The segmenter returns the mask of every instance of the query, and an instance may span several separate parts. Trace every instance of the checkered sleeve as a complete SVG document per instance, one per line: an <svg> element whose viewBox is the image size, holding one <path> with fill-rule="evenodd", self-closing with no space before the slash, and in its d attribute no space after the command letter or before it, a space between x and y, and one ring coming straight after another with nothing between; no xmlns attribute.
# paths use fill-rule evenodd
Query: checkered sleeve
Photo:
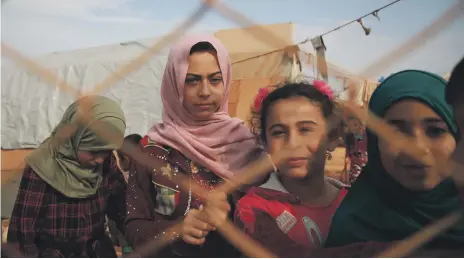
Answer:
<svg viewBox="0 0 464 259"><path fill-rule="evenodd" d="M7 238L7 242L13 246L26 257L38 257L38 251L35 243L36 233L36 222L41 209L43 209L43 202L47 184L27 165L23 173L15 203L10 220Z"/></svg>

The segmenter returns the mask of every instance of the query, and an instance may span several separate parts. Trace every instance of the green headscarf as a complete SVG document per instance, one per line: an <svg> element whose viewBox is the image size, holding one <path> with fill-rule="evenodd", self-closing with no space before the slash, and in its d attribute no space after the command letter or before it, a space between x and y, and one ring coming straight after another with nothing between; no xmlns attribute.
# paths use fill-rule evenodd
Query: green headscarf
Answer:
<svg viewBox="0 0 464 259"><path fill-rule="evenodd" d="M417 192L406 189L393 179L385 170L380 159L377 136L368 131L368 163L357 180L347 194L334 216L328 237L325 244L326 247L335 247L360 242L372 241L389 242L402 239L421 229L426 225L445 216L453 211L461 209L462 205L458 195L458 190L451 179L446 179L432 190ZM444 97L446 82L443 78L428 72L413 70L406 70L392 75L382 82L374 92L369 103L369 109L375 114L381 117L391 105L403 99L414 99L426 104L434 110L448 125L456 138L458 130L454 121L452 109L446 102ZM464 228L461 224L444 233L426 245L427 248L439 248L446 249L461 248L464 244Z"/></svg>
<svg viewBox="0 0 464 259"><path fill-rule="evenodd" d="M69 106L65 112L60 122L55 128L50 136L30 155L26 159L27 164L46 182L55 189L68 197L75 198L85 198L95 194L101 184L103 167L100 165L92 169L83 168L79 163L77 153L81 151L95 152L115 150L121 147L123 141L125 129L125 120L123 112L119 105L114 101L108 98L101 96L88 96L80 99ZM77 125L77 128L71 136L62 141L57 134L62 128ZM89 128L92 126L105 131L113 137L112 143L108 142L106 138L98 135ZM86 101L86 106L85 114L91 120L83 122L80 115L78 117L78 110L82 105Z"/></svg>

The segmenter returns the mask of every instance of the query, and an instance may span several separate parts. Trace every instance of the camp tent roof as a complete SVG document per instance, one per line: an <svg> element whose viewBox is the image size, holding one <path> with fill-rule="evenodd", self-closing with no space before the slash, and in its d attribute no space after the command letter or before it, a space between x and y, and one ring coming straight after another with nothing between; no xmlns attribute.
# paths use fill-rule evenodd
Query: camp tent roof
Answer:
<svg viewBox="0 0 464 259"><path fill-rule="evenodd" d="M61 117L65 109L73 102L74 98L71 94L58 90L55 85L51 85L45 82L39 77L18 66L2 67L2 149L30 148L35 147L48 136ZM43 67L52 71L59 77L80 91L88 91L93 89L95 85L103 81L109 75L144 51L149 42L145 41L139 41L135 43L125 43L45 55L34 60ZM168 50L164 49L151 58L149 62L133 73L123 78L113 86L105 90L102 94L118 101L124 110L128 126L127 133L142 133L147 131L150 125L160 120L162 107L159 94L160 82L167 60Z"/></svg>
<svg viewBox="0 0 464 259"><path fill-rule="evenodd" d="M2 149L34 148L44 139L48 136L61 117L64 111L73 101L74 97L65 92L57 90L56 86L46 83L39 77L29 72L20 65L10 67L2 67ZM141 54L150 46L157 42L159 38L131 41L91 48L49 54L33 59L36 63L52 71L60 78L81 91L90 91L99 83L119 68ZM162 75L167 61L168 48L164 48L152 57L149 62L133 73L123 78L113 86L105 90L102 94L118 101L125 112L128 127L126 133L146 133L151 125L161 120L162 103L159 93ZM272 74L282 74L288 70L281 67L288 67L292 60L287 58L284 52L276 55L270 54L233 64L233 71L237 78L268 77ZM259 47L249 48L251 45L240 40L241 44L233 47L228 39L237 39L234 33L243 29L220 30L217 35L224 43L229 50L233 63L268 51L269 49L259 50ZM280 25L274 25L279 28L288 28Z"/></svg>

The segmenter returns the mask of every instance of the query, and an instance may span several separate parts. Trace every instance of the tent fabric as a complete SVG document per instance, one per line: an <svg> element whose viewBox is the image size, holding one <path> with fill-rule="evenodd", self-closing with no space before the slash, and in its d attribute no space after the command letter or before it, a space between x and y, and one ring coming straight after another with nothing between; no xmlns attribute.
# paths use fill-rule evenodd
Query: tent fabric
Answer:
<svg viewBox="0 0 464 259"><path fill-rule="evenodd" d="M231 57L238 61L232 62L233 80L238 80L256 78L264 78L280 76L289 76L294 66L294 61L295 59L293 55L285 50L280 50L275 52L265 53L257 53L253 56L249 57L249 53L232 53Z"/></svg>
<svg viewBox="0 0 464 259"><path fill-rule="evenodd" d="M232 53L249 53L248 57L254 56L257 52L266 53L286 48L288 46L295 44L294 39L294 23L279 23L277 24L260 25L254 26L220 30L215 33L215 36L219 38L231 54ZM237 61L232 58L232 62Z"/></svg>
<svg viewBox="0 0 464 259"><path fill-rule="evenodd" d="M249 27L220 30L215 33L215 36L220 39L229 52L232 64L233 80L238 80L258 78L266 78L278 76L286 76L290 75L293 65L293 54L300 49L294 43L293 37L294 31L294 23L280 23L278 24L262 25Z"/></svg>
<svg viewBox="0 0 464 259"><path fill-rule="evenodd" d="M354 101L360 105L365 105L368 101L372 93L375 89L377 87L378 83L358 76L351 72L332 63L328 62L327 61L329 78L329 83L334 89L334 90L338 95L341 100L346 100L348 97L348 93L346 90L347 85L349 81L356 83L357 87L357 91L355 92ZM302 62L304 74L314 77L317 75L315 67L317 67L316 62L316 58L312 53L307 53L300 51L300 59Z"/></svg>
<svg viewBox="0 0 464 259"><path fill-rule="evenodd" d="M2 149L35 148L48 136L60 119L66 108L74 101L75 97L42 80L39 76L30 73L22 67L2 67L2 130L1 135ZM136 71L123 78L114 85L104 90L101 94L117 101L123 108L127 121L127 127L126 134L134 133L145 134L151 125L161 120L162 103L159 93L161 84L161 80L167 60L168 50L164 49L154 56L144 65ZM91 91L95 86L121 67L143 52L147 44L120 44L93 48L62 53L50 54L34 61L52 71L60 78L80 91L85 92Z"/></svg>
<svg viewBox="0 0 464 259"><path fill-rule="evenodd" d="M39 76L30 73L20 65L13 67L2 67L2 131L1 135L2 149L14 149L35 148L48 136L58 122L66 108L72 103L75 97L41 80ZM273 42L263 42L252 35L261 35L262 27L258 26L242 29L221 30L215 33L229 50L232 59L234 80L240 79L263 78L278 76L288 76L294 68L293 53L289 49L294 51L293 38L293 24L286 23L264 26L268 30L273 31L281 40ZM143 40L45 55L34 60L43 67L52 71L60 78L82 92L87 92L110 75L152 46L159 39L147 39ZM155 55L144 65L136 71L124 77L114 85L105 90L101 94L119 102L125 113L127 124L126 134L136 133L143 134L155 123L161 121L162 104L159 94L162 76L167 59L168 49L166 48Z"/></svg>

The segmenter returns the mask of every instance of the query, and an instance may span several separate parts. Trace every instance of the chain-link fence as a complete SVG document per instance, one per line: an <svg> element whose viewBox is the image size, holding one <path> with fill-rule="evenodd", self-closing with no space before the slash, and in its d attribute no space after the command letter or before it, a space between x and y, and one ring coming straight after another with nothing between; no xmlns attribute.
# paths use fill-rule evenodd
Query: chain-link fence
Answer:
<svg viewBox="0 0 464 259"><path fill-rule="evenodd" d="M32 73L39 75L43 80L65 92L72 94L77 99L87 95L97 95L114 84L121 78L135 71L149 60L156 53L170 44L180 39L184 33L201 20L207 12L214 11L243 27L254 26L258 25L254 21L228 6L223 2L212 0L204 0L196 10L182 23L129 63L121 67L107 78L95 86L93 92L81 93L51 72L33 61L22 55L12 47L2 43L2 54L24 67ZM405 55L434 37L463 14L463 1L458 1L428 26L400 46L372 64L357 76L364 78L370 78L397 61ZM386 123L372 114L357 107L351 100L343 101L343 107L356 116L366 122L366 126L383 139L394 140L408 153L413 156L421 155L421 150L411 143L408 137L399 133ZM380 256L387 257L400 257L419 247L434 236L456 223L463 215L459 212L454 212L448 216L406 239L397 243L387 251L383 252ZM256 257L276 257L258 243L247 236L227 220L218 230L235 246L247 256ZM236 189L239 185L248 183L258 175L266 173L264 169L258 167L251 171L236 177L216 188L216 193L229 193ZM147 255L157 251L178 237L172 233L179 232L181 221L168 230L162 239L155 242L149 242L143 247L137 250L134 255ZM131 145L124 145L122 149L133 157L136 162L150 166L152 162L150 157ZM254 30L253 37L265 42L282 42L285 46L285 41L264 28L258 26L259 30ZM93 124L91 129L110 142L114 140L114 135L105 125ZM62 141L71 136L75 130L76 126L68 126L57 134L57 140ZM192 193L204 199L208 199L212 194L205 193L203 189L193 183ZM84 111L91 103L90 98L81 108L82 120L89 120L88 115ZM435 159L446 167L452 163L457 168L464 168L455 161L448 161L441 159ZM19 256L13 251L3 244L2 249L2 255ZM188 191L190 187L188 179L181 179L177 184ZM4 179L2 186L7 183L9 179ZM325 69L321 67L317 70Z"/></svg>

